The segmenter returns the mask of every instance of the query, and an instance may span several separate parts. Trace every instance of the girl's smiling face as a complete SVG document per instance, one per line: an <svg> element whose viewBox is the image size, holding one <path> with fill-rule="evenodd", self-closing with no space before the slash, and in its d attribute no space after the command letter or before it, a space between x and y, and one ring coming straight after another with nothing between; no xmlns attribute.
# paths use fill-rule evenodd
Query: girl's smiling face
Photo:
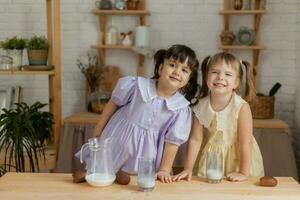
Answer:
<svg viewBox="0 0 300 200"><path fill-rule="evenodd" d="M165 84L166 88L170 88L170 90L172 90L176 91L186 86L189 80L190 76L192 72L190 68L187 64L188 63L188 59L186 59L184 63L179 62L179 60L176 60L172 58L168 59L166 59L159 69L159 73L160 77L159 77L161 84Z"/></svg>
<svg viewBox="0 0 300 200"><path fill-rule="evenodd" d="M223 60L222 60L211 66L208 71L207 80L207 85L211 92L215 94L228 94L230 93L239 86L239 80L237 72L233 69L229 63L227 63Z"/></svg>

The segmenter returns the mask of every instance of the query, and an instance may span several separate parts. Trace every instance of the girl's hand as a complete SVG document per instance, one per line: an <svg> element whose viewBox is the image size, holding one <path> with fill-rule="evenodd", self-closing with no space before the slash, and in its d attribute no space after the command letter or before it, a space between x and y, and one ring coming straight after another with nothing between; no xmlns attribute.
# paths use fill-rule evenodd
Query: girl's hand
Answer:
<svg viewBox="0 0 300 200"><path fill-rule="evenodd" d="M233 173L229 173L227 176L227 180L232 181L243 181L247 179L247 176L245 174L238 172L231 172Z"/></svg>
<svg viewBox="0 0 300 200"><path fill-rule="evenodd" d="M185 170L180 173L174 176L173 176L172 180L175 181L179 181L185 179L188 181L190 181L192 176L192 171L188 170Z"/></svg>
<svg viewBox="0 0 300 200"><path fill-rule="evenodd" d="M159 170L156 174L157 179L164 183L169 183L173 182L172 179L172 178L168 172L160 170L160 172Z"/></svg>

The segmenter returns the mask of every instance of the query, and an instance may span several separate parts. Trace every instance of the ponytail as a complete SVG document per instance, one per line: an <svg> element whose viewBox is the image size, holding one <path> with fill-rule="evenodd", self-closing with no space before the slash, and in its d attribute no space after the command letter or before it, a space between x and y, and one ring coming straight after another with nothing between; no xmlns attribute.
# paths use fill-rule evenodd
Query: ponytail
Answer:
<svg viewBox="0 0 300 200"><path fill-rule="evenodd" d="M199 99L203 98L208 95L209 91L209 89L207 85L207 79L208 67L210 63L211 59L211 56L207 56L202 62L201 66L202 78L202 83L201 88L199 93L198 98Z"/></svg>
<svg viewBox="0 0 300 200"><path fill-rule="evenodd" d="M196 96L196 92L197 93L199 89L198 78L198 74L199 62L197 59L194 67L192 67L196 70L192 70L192 72L190 76L190 78L187 84L182 90L182 92L187 100L191 102L191 105L194 105L198 103L198 99L194 97ZM196 101L192 101L194 98L195 100Z"/></svg>
<svg viewBox="0 0 300 200"><path fill-rule="evenodd" d="M244 66L246 70L245 69L246 75L246 88L245 95L244 99L248 102L252 102L255 101L256 97L256 91L254 83L254 73L253 69L249 63L247 61L241 60L240 63L240 67L241 75L243 72L243 66Z"/></svg>
<svg viewBox="0 0 300 200"><path fill-rule="evenodd" d="M155 67L154 72L154 76L151 78L155 79L158 79L159 77L159 68L160 66L164 61L166 53L166 50L160 49L162 50L159 50L155 53L154 58Z"/></svg>

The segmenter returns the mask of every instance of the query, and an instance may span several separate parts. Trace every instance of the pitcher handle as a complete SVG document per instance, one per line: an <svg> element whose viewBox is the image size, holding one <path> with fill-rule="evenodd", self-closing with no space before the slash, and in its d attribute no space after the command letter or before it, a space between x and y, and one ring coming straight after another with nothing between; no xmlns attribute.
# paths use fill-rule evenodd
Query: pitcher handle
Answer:
<svg viewBox="0 0 300 200"><path fill-rule="evenodd" d="M85 149L88 144L89 146L89 143L86 143L82 145L80 152L80 162L83 163L82 157L82 153L84 149Z"/></svg>

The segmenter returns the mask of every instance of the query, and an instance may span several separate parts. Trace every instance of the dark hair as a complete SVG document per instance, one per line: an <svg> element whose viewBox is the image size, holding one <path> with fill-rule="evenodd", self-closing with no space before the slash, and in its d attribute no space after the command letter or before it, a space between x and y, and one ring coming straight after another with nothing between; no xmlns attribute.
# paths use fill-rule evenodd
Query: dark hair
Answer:
<svg viewBox="0 0 300 200"><path fill-rule="evenodd" d="M254 76L253 69L248 62L244 61L240 61L236 59L236 57L229 53L225 52L220 52L222 53L218 53L211 57L212 56L207 56L202 62L201 66L202 78L202 85L199 93L198 98L199 99L206 97L209 93L209 89L207 85L207 80L208 72L211 66L212 66L219 62L225 61L225 63L229 65L238 73L238 77L240 82L241 83L243 79L243 72L242 68L244 64L246 71L246 88L245 97L243 98L249 102L254 101L256 96L255 93L254 80ZM238 93L240 87L237 88L237 89Z"/></svg>
<svg viewBox="0 0 300 200"><path fill-rule="evenodd" d="M181 89L181 93L184 95L187 100L191 102L195 96L198 90L199 86L197 82L198 74L199 62L195 53L192 49L184 45L177 44L172 46L166 50L159 50L155 53L154 58L155 66L153 79L157 79L160 77L159 74L159 68L161 64L163 64L165 59L167 59L174 58L172 59L177 60L182 63L184 63L188 58L187 64L190 68L191 70L191 74L189 78L189 80L186 86ZM193 102L193 104L197 103L198 102Z"/></svg>

